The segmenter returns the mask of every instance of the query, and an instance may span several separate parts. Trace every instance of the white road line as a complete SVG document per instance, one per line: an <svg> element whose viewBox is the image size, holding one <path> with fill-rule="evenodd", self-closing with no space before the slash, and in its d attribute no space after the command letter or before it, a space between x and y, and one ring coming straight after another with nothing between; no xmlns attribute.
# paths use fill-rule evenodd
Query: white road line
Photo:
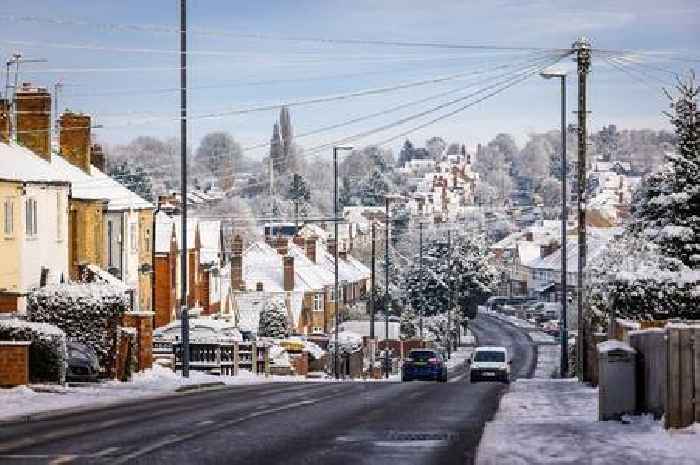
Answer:
<svg viewBox="0 0 700 465"><path fill-rule="evenodd" d="M341 392L311 400L306 400L288 404L266 410L256 411L245 416L230 420L216 423L215 427L205 430L200 430L180 435L173 435L160 441L151 444L126 455L119 457L112 462L112 465L119 465L128 463L136 458L167 446L176 444L213 431L222 429L262 416L282 412L306 405L315 404L328 399L337 397L345 394Z"/></svg>
<svg viewBox="0 0 700 465"><path fill-rule="evenodd" d="M69 463L75 460L79 456L75 455L63 455L49 462L49 465L60 465Z"/></svg>
<svg viewBox="0 0 700 465"><path fill-rule="evenodd" d="M214 422L213 420L204 420L196 423L196 426L203 426L211 424L215 423Z"/></svg>
<svg viewBox="0 0 700 465"><path fill-rule="evenodd" d="M451 383L453 382L457 382L463 379L466 375L466 373L463 373L459 375L447 381Z"/></svg>
<svg viewBox="0 0 700 465"><path fill-rule="evenodd" d="M397 441L377 441L373 442L373 445L379 447L426 447L430 448L441 447L445 447L449 445L449 441L445 440L402 440Z"/></svg>

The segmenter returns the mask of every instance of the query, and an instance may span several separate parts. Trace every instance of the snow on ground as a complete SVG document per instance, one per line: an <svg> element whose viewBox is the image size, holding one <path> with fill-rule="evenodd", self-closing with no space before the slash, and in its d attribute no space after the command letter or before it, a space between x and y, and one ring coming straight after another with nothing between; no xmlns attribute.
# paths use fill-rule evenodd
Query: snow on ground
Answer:
<svg viewBox="0 0 700 465"><path fill-rule="evenodd" d="M534 378L550 378L559 376L560 364L560 357L561 351L559 345L551 344L544 344L542 345L538 345L537 362L534 374Z"/></svg>
<svg viewBox="0 0 700 465"><path fill-rule="evenodd" d="M457 367L462 366L466 363L466 360L470 358L473 351L473 347L460 346L457 350L452 352L450 359L446 360L446 365L449 371Z"/></svg>
<svg viewBox="0 0 700 465"><path fill-rule="evenodd" d="M664 430L661 422L646 416L625 418L625 423L613 421L597 422L597 390L569 379L561 380L528 379L515 381L501 400L500 408L493 421L486 425L477 453L477 465L529 465L562 463L569 464L662 464L687 465L700 463L700 423L686 429L669 431Z"/></svg>
<svg viewBox="0 0 700 465"><path fill-rule="evenodd" d="M41 385L23 386L0 391L0 404L4 406L0 411L0 418L5 418L62 409L97 407L111 403L174 393L178 388L206 383L221 382L227 385L245 385L278 382L305 380L305 378L285 376L272 376L268 377L253 375L247 372L242 372L237 376L218 376L192 371L189 378L184 378L170 369L155 365L151 370L135 374L132 381L124 383L116 381L110 381L77 387L67 387L55 385Z"/></svg>

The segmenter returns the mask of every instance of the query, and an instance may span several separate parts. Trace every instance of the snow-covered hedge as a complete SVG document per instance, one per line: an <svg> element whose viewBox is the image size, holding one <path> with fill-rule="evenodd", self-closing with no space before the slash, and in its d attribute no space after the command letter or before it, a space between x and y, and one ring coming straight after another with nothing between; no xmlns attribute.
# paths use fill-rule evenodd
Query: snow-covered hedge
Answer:
<svg viewBox="0 0 700 465"><path fill-rule="evenodd" d="M339 349L339 353L345 353L350 354L358 351L362 349L362 344L363 340L361 335L350 331L341 331L338 335ZM335 339L333 335L329 341L328 352L332 354L335 350Z"/></svg>
<svg viewBox="0 0 700 465"><path fill-rule="evenodd" d="M668 319L672 318L693 319L700 319L700 270L690 269L679 260L664 256L659 246L632 233L628 233L621 238L613 241L590 263L588 289L590 306L587 319L599 330L606 330L610 314L614 311L616 317L637 320Z"/></svg>
<svg viewBox="0 0 700 465"><path fill-rule="evenodd" d="M68 339L83 343L93 348L99 357L101 366L108 370L114 366L116 350L117 332L121 319L127 308L128 302L122 288L103 283L90 283L86 284L63 284L47 286L33 291L28 295L27 310L30 321L50 323L64 331Z"/></svg>
<svg viewBox="0 0 700 465"><path fill-rule="evenodd" d="M65 379L66 340L64 332L56 326L44 323L29 322L21 320L6 320L0 319L0 340L13 341L32 341L29 350L29 372L30 382L50 382L63 383Z"/></svg>

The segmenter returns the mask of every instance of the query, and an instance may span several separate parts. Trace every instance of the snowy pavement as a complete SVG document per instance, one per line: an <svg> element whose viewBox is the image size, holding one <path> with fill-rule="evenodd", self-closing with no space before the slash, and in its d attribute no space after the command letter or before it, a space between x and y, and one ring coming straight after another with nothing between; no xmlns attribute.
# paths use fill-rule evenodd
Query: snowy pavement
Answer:
<svg viewBox="0 0 700 465"><path fill-rule="evenodd" d="M624 423L613 421L597 422L597 390L572 380L556 380L530 379L515 381L500 402L500 408L493 421L487 424L478 449L476 464L482 465L589 464L593 465L614 464L662 464L687 465L700 463L700 423L683 430L667 431L663 429L662 423L647 416L639 417L626 417Z"/></svg>

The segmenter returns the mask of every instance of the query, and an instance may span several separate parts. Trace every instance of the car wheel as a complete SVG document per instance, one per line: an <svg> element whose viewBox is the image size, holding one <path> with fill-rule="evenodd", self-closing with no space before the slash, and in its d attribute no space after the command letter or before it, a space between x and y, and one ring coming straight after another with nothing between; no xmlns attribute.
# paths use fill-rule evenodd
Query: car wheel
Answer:
<svg viewBox="0 0 700 465"><path fill-rule="evenodd" d="M470 382L473 383L477 382L477 378L473 375L470 375Z"/></svg>
<svg viewBox="0 0 700 465"><path fill-rule="evenodd" d="M405 376L402 376L402 382L407 382L411 381L411 379Z"/></svg>

